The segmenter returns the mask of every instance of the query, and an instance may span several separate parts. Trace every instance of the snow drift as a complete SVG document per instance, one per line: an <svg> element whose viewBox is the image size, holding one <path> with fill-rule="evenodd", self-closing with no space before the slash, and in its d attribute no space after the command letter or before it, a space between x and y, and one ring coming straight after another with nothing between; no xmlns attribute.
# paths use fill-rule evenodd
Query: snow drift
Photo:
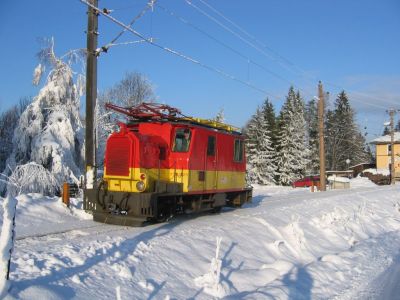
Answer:
<svg viewBox="0 0 400 300"><path fill-rule="evenodd" d="M129 228L93 223L89 220L77 220L78 216L69 216L71 212L50 198L40 199L40 195L25 195L18 198L21 213L17 214L17 240L14 252L11 277L13 284L11 296L21 299L39 298L44 299L108 299L116 297L116 289L121 299L209 299L213 297L225 297L229 299L329 299L338 298L343 299L368 298L372 295L381 296L380 291L375 288L389 274L397 274L400 238L400 213L399 186L375 186L365 178L356 178L357 184L351 183L352 188L345 190L333 190L323 193L312 193L307 189L294 189L283 187L259 187L255 189L253 202L240 209L224 209L222 213L180 217L167 223L138 228ZM37 230L48 224L47 230L55 230L53 234L36 236L32 231L33 225L18 229L18 224L31 220L33 215L41 216L41 220L35 220ZM23 230L34 237L24 236L20 239ZM69 225L71 230L58 232L61 226L65 230ZM224 237L220 241L215 244L216 237Z"/></svg>

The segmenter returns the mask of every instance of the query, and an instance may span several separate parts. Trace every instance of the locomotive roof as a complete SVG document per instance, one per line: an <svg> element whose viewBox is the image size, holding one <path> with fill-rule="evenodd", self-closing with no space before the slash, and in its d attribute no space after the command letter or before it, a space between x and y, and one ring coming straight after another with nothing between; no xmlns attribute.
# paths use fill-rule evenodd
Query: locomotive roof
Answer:
<svg viewBox="0 0 400 300"><path fill-rule="evenodd" d="M129 117L130 121L128 125L147 122L160 123L189 124L211 129L232 134L241 135L240 129L224 123L213 120L191 117L183 115L179 109L164 104L154 103L148 103L144 102L132 107L121 107L110 103L106 103L106 108L111 109L117 112L125 115Z"/></svg>
<svg viewBox="0 0 400 300"><path fill-rule="evenodd" d="M154 120L150 119L146 120L133 120L127 124L129 125L133 125L141 123L169 123L175 125L190 125L202 128L210 129L230 134L238 135L242 135L239 128L229 125L215 121L197 118L181 118L183 119L171 120Z"/></svg>

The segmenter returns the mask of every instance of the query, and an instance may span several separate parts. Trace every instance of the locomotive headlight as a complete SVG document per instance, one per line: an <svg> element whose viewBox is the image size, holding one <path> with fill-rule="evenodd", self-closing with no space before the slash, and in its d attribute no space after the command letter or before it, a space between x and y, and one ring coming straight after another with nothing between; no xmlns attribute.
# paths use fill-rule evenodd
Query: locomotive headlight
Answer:
<svg viewBox="0 0 400 300"><path fill-rule="evenodd" d="M136 184L136 186L137 190L141 192L144 191L145 187L145 183L142 181L138 181Z"/></svg>

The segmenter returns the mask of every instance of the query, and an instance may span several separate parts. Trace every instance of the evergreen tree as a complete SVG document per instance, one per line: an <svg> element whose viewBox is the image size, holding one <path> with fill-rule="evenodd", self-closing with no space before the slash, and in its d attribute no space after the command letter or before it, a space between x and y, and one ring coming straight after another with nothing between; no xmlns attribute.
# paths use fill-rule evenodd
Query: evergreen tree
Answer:
<svg viewBox="0 0 400 300"><path fill-rule="evenodd" d="M269 100L267 97L263 105L263 110L265 121L266 119L267 128L270 133L270 137L272 145L274 149L277 147L277 126L276 117L273 105Z"/></svg>
<svg viewBox="0 0 400 300"><path fill-rule="evenodd" d="M390 130L386 125L383 132L383 135L389 135L390 134Z"/></svg>
<svg viewBox="0 0 400 300"><path fill-rule="evenodd" d="M310 162L307 168L307 173L314 174L318 173L319 169L319 140L318 117L318 106L317 102L313 99L307 103L306 108L306 121L308 130L308 134L307 136L310 153Z"/></svg>
<svg viewBox="0 0 400 300"><path fill-rule="evenodd" d="M343 90L338 96L335 102L335 107L334 111L329 111L326 118L327 122L326 126L327 130L326 142L327 146L327 165L330 170L345 170L347 167L346 160L350 159L352 165L365 162L369 162L370 158L366 149L365 138L359 129L355 121L355 113L351 107L346 93Z"/></svg>
<svg viewBox="0 0 400 300"><path fill-rule="evenodd" d="M268 185L275 184L276 169L275 154L275 149L272 147L270 125L265 115L265 105L260 109L258 108L255 114L249 122L246 129L247 175L248 181L252 183L256 183Z"/></svg>
<svg viewBox="0 0 400 300"><path fill-rule="evenodd" d="M296 94L293 87L290 87L286 101L282 108L278 122L280 130L278 138L278 149L279 155L278 160L279 178L279 182L284 185L288 185L292 182L298 179L305 174L307 164L309 163L309 152L306 143L307 133L304 103L299 93Z"/></svg>

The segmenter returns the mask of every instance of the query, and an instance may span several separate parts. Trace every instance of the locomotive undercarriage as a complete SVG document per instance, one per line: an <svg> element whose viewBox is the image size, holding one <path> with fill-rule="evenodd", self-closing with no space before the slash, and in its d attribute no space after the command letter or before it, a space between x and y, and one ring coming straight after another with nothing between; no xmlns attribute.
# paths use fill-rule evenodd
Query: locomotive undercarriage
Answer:
<svg viewBox="0 0 400 300"><path fill-rule="evenodd" d="M94 221L117 225L134 226L142 226L148 223L163 222L178 214L191 213L195 213L209 211L219 212L223 206L240 207L245 203L251 201L252 193L252 188L240 191L220 193L198 194L189 194L180 192L181 188L177 183L170 186L160 183L161 188L155 189L159 192L145 193L134 193L109 191L101 185L96 189L86 190L84 205L84 209L92 211Z"/></svg>

